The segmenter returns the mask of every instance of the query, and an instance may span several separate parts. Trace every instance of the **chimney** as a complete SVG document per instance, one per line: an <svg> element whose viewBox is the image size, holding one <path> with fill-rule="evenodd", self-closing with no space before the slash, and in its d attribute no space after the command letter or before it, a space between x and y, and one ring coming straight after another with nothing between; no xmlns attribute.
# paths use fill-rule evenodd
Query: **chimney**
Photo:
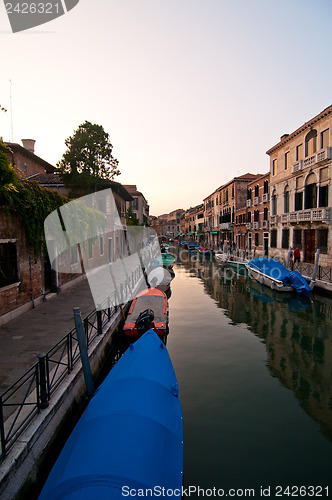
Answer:
<svg viewBox="0 0 332 500"><path fill-rule="evenodd" d="M280 137L280 141L281 141L290 135L287 133L286 133L284 134Z"/></svg>
<svg viewBox="0 0 332 500"><path fill-rule="evenodd" d="M31 139L22 139L22 141L23 147L33 153L34 153L35 142L36 142L35 140Z"/></svg>

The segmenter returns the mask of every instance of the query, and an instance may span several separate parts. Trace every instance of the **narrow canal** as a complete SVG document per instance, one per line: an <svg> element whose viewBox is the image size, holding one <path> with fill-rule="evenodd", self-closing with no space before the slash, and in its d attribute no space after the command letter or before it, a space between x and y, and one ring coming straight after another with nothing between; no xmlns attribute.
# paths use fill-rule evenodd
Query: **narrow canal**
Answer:
<svg viewBox="0 0 332 500"><path fill-rule="evenodd" d="M184 482L187 487L195 485L207 489L218 488L229 489L255 489L255 497L267 495L273 498L291 496L324 497L332 493L332 301L324 297L315 296L303 299L290 296L273 295L259 285L243 276L233 275L209 259L182 256L174 268L176 275L171 287L170 308L170 332L166 343L178 378L184 419ZM315 487L311 489L296 490L299 486ZM245 496L245 492L238 491L238 496Z"/></svg>

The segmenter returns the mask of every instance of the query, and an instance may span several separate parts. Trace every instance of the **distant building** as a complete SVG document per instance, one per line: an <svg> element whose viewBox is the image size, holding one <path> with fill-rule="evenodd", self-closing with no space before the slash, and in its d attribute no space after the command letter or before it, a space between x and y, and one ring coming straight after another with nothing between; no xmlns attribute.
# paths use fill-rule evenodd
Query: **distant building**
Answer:
<svg viewBox="0 0 332 500"><path fill-rule="evenodd" d="M247 250L254 251L255 256L258 257L268 256L269 250L269 192L270 172L265 174L248 183L247 188L247 196L246 205L247 211L246 218L247 240Z"/></svg>
<svg viewBox="0 0 332 500"><path fill-rule="evenodd" d="M290 246L297 247L301 250L301 260L311 263L314 262L315 254L318 247L321 253L320 260L320 265L332 267L332 191L331 187L332 171L332 106L330 106L316 116L291 133L282 135L279 142L266 152L270 157L270 239L271 255L286 258Z"/></svg>
<svg viewBox="0 0 332 500"><path fill-rule="evenodd" d="M149 220L149 206L147 201L144 196L141 192L137 190L137 185L124 185L124 188L129 192L133 199L133 200L127 203L127 210L131 206L132 211L136 216L140 224L148 224Z"/></svg>

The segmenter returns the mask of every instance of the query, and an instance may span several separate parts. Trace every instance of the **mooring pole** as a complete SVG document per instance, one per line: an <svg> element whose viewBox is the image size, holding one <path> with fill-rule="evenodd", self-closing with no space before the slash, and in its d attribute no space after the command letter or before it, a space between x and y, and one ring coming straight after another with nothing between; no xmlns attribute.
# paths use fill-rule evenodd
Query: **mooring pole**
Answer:
<svg viewBox="0 0 332 500"><path fill-rule="evenodd" d="M320 254L320 250L318 247L317 250L315 260L314 268L313 272L312 281L314 281L316 280L316 276L318 268L319 258Z"/></svg>
<svg viewBox="0 0 332 500"><path fill-rule="evenodd" d="M87 391L89 396L92 396L94 392L94 385L88 354L83 325L81 316L79 308L74 308L74 318L78 341L80 353L81 357L83 370Z"/></svg>
<svg viewBox="0 0 332 500"><path fill-rule="evenodd" d="M288 253L286 267L288 269L290 265L291 257L292 249L290 246Z"/></svg>

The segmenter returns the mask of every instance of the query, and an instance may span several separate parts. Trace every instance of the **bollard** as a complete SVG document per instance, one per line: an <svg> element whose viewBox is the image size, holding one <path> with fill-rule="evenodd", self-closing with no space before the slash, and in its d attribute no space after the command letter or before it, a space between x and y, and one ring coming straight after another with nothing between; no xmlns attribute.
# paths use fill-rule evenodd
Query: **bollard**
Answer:
<svg viewBox="0 0 332 500"><path fill-rule="evenodd" d="M45 361L46 359L46 355L44 354L39 354L38 357L39 379L40 394L39 397L38 406L40 409L44 409L48 407L49 406L48 399L48 395L46 377L46 365Z"/></svg>

